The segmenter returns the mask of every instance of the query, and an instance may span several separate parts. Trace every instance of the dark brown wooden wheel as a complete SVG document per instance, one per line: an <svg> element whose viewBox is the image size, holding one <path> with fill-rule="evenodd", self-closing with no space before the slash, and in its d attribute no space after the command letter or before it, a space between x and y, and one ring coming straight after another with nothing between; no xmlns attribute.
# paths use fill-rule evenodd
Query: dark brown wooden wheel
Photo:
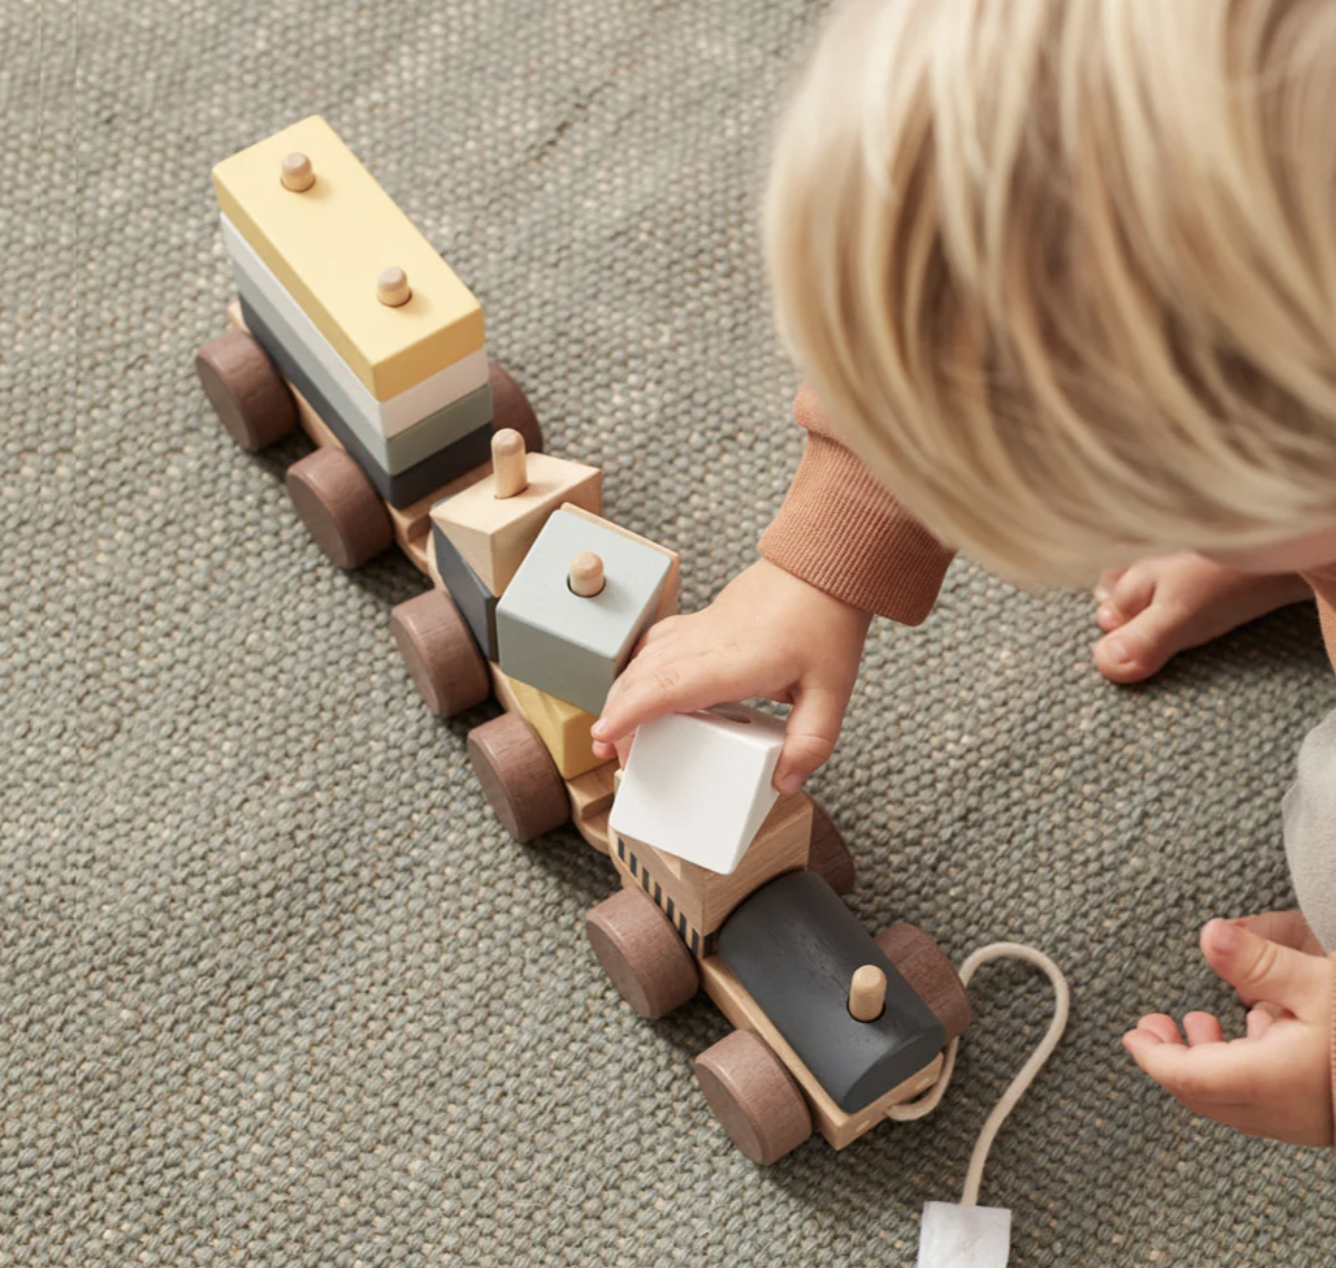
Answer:
<svg viewBox="0 0 1336 1268"><path fill-rule="evenodd" d="M695 961L663 912L643 892L626 888L592 908L586 917L586 932L597 958L618 991L641 1016L650 1019L661 1018L693 997L699 986L699 974Z"/></svg>
<svg viewBox="0 0 1336 1268"><path fill-rule="evenodd" d="M953 964L932 938L914 925L900 922L877 933L874 939L915 991L928 1006L944 1027L948 1041L964 1034L970 1024L972 1013L968 996Z"/></svg>
<svg viewBox="0 0 1336 1268"><path fill-rule="evenodd" d="M839 830L819 802L813 801L813 822L808 867L822 876L839 895L851 893L856 884L856 869L853 857L847 847Z"/></svg>
<svg viewBox="0 0 1336 1268"><path fill-rule="evenodd" d="M793 1077L765 1041L749 1031L736 1031L703 1052L694 1063L695 1074L710 1107L738 1148L754 1162L767 1166L788 1154L812 1136L813 1126L807 1102Z"/></svg>
<svg viewBox="0 0 1336 1268"><path fill-rule="evenodd" d="M329 558L341 568L352 569L371 559L393 542L393 529L385 506L358 465L348 454L337 448L325 447L317 450L292 465L287 472L286 483L292 501L311 536Z"/></svg>
<svg viewBox="0 0 1336 1268"><path fill-rule="evenodd" d="M518 842L525 843L564 824L571 815L567 790L544 744L523 717L509 712L472 729L467 738L468 754L487 798L504 827Z"/></svg>
<svg viewBox="0 0 1336 1268"><path fill-rule="evenodd" d="M541 426L524 392L505 369L496 362L489 362L489 383L492 392L493 410L493 430L498 431L509 428L519 431L524 438L526 451L533 453L543 451L544 440Z"/></svg>
<svg viewBox="0 0 1336 1268"><path fill-rule="evenodd" d="M258 343L243 331L231 330L202 346L196 353L195 364L198 376L210 401L227 431L240 446L249 451L258 451L287 435L297 423L295 402L286 383Z"/></svg>
<svg viewBox="0 0 1336 1268"><path fill-rule="evenodd" d="M448 717L479 704L490 695L491 683L486 663L466 623L452 599L441 590L434 588L395 607L391 616L391 627L398 647L411 677L431 712L437 716Z"/></svg>

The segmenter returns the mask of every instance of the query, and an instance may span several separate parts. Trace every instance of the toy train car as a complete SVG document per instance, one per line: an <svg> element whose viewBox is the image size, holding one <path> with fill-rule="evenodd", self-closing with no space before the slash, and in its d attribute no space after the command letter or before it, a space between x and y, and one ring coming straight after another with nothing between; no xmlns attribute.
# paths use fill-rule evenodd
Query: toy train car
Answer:
<svg viewBox="0 0 1336 1268"><path fill-rule="evenodd" d="M542 431L521 389L486 353L482 308L324 121L313 116L218 164L213 176L239 296L227 333L199 349L195 365L225 429L246 449L263 449L300 424L317 447L286 474L292 500L315 541L337 565L356 568L396 541L433 586L393 610L391 627L410 674L429 709L443 717L479 704L494 691L505 712L469 732L468 751L485 793L509 833L524 843L571 821L587 842L610 857L624 888L590 911L585 927L596 955L623 996L645 1017L660 1017L704 988L738 1030L699 1057L695 1069L709 1103L739 1147L757 1162L774 1162L819 1128L837 1149L936 1080L944 1044L968 1025L969 1003L951 965L929 937L904 924L870 938L837 896L853 888L853 859L826 813L802 792L780 798L769 785L780 723L742 705L706 711L674 725L704 728L706 754L718 753L711 798L681 798L672 762L651 760L652 746L640 737L626 772L594 757L589 729L643 629L677 610L679 556L603 517L600 469L543 453ZM729 861L714 871L676 844L699 828L654 809L654 782L671 781L661 805L708 805L707 836L727 820ZM612 828L614 806L638 829Z"/></svg>

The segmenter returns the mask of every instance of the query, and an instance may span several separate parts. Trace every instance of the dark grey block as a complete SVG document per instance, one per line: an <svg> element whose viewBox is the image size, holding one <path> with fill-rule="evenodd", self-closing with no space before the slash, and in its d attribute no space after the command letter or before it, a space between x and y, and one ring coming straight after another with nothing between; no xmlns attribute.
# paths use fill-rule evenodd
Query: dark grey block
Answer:
<svg viewBox="0 0 1336 1268"><path fill-rule="evenodd" d="M498 662L496 626L497 597L490 591L455 548L441 528L433 522L432 530L437 571L487 659Z"/></svg>
<svg viewBox="0 0 1336 1268"><path fill-rule="evenodd" d="M718 933L718 954L843 1111L853 1113L880 1097L929 1064L946 1044L942 1025L823 877L809 870L787 874L760 889L730 916ZM848 1009L850 983L856 968L874 964L887 978L886 1008L874 1022L855 1021Z"/></svg>
<svg viewBox="0 0 1336 1268"><path fill-rule="evenodd" d="M492 428L490 421L436 453L393 476L379 464L301 365L242 296L240 300L246 325L287 379L299 390L362 469L379 495L393 507L407 507L490 459Z"/></svg>

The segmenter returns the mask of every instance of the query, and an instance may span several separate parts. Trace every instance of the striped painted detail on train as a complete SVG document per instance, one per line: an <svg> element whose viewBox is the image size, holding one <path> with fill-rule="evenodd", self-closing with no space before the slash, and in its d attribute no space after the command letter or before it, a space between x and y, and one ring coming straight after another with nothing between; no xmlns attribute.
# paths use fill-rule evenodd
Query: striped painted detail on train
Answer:
<svg viewBox="0 0 1336 1268"><path fill-rule="evenodd" d="M708 957L715 952L716 934L712 933L703 937L676 906L672 897L664 892L660 883L652 877L650 873L633 852L628 850L623 838L616 836L617 856L626 865L633 880L638 881L647 895L665 914L693 955L698 958Z"/></svg>

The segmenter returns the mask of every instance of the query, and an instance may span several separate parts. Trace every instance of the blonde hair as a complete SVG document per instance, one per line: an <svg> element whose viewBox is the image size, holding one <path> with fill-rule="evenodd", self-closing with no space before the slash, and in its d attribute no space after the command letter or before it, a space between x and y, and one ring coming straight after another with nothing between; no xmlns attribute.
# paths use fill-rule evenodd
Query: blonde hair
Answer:
<svg viewBox="0 0 1336 1268"><path fill-rule="evenodd" d="M1140 554L1252 547L1301 534L1336 518L1336 5L1326 0L853 0L827 29L782 128L766 206L766 245L782 331L854 450L932 531L995 569L1021 580L1084 581L1095 568Z"/></svg>

